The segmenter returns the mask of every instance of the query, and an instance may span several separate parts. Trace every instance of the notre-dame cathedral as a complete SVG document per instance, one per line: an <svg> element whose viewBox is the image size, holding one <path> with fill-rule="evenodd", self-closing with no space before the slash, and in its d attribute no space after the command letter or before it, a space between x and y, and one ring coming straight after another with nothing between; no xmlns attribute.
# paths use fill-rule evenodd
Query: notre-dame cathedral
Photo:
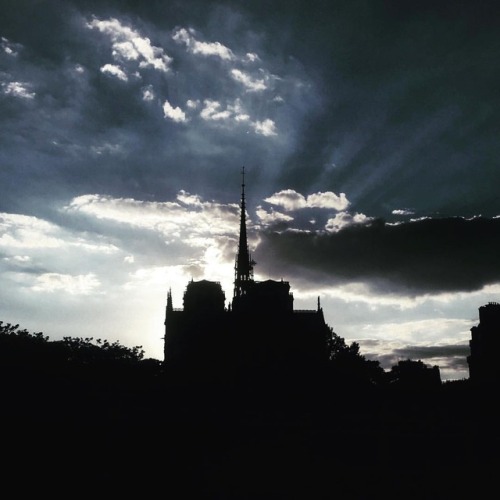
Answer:
<svg viewBox="0 0 500 500"><path fill-rule="evenodd" d="M249 252L247 238L244 169L242 175L239 240L235 264L234 289L232 303L225 307L225 294L219 282L205 280L188 282L183 299L183 309L173 309L171 292L168 292L165 322L164 362L166 366L193 368L201 368L208 371L233 369L278 371L288 366L297 369L318 366L327 360L327 340L330 329L325 322L319 299L317 309L311 310L294 310L293 303L294 299L288 282L271 280L254 281L253 272L254 263Z"/></svg>

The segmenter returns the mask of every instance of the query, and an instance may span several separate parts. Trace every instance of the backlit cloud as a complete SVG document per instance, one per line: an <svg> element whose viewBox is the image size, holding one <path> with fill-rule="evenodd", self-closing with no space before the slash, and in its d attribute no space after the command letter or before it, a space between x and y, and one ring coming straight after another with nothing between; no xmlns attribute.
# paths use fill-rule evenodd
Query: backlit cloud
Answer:
<svg viewBox="0 0 500 500"><path fill-rule="evenodd" d="M390 212L394 215L413 215L414 213L413 211L406 209L395 209Z"/></svg>
<svg viewBox="0 0 500 500"><path fill-rule="evenodd" d="M273 225L278 223L289 222L293 220L293 217L271 209L271 211L267 211L260 206L256 210L256 214L259 219L263 225L267 226L268 225Z"/></svg>
<svg viewBox="0 0 500 500"><path fill-rule="evenodd" d="M168 100L166 100L163 105L164 117L169 119L175 122L186 122L187 120L184 110L183 112L180 107L174 107L170 104Z"/></svg>
<svg viewBox="0 0 500 500"><path fill-rule="evenodd" d="M15 57L17 56L19 52L22 48L21 44L14 43L4 37L0 37L0 47L4 52L10 56Z"/></svg>
<svg viewBox="0 0 500 500"><path fill-rule="evenodd" d="M248 91L253 92L257 92L262 91L267 89L264 79L257 79L253 78L248 74L240 70L236 69L232 69L230 73L233 79L238 82L242 84Z"/></svg>
<svg viewBox="0 0 500 500"><path fill-rule="evenodd" d="M357 213L353 215L347 212L343 211L338 213L334 217L329 219L325 226L326 231L331 232L338 232L346 227L351 226L357 224L366 224L373 220L373 219L363 214Z"/></svg>
<svg viewBox="0 0 500 500"><path fill-rule="evenodd" d="M74 275L54 273L46 273L36 277L36 282L31 288L36 292L41 292L50 293L59 291L73 295L87 295L95 293L99 287L100 283L96 276L92 273L81 275Z"/></svg>
<svg viewBox="0 0 500 500"><path fill-rule="evenodd" d="M182 191L177 196L178 202L147 202L131 199L116 198L100 195L83 195L75 198L63 209L69 213L83 213L99 219L105 219L124 224L156 231L161 233L169 240L176 238L189 238L191 242L200 241L204 238L212 238L217 235L229 235L234 236L234 228L238 226L237 205L227 205L204 201L198 196Z"/></svg>
<svg viewBox="0 0 500 500"><path fill-rule="evenodd" d="M343 210L348 207L350 203L343 192L338 195L332 192L318 192L307 196L307 198L303 195L291 189L286 189L278 192L263 200L271 204L281 206L288 211L297 210L305 208L323 208L328 209Z"/></svg>
<svg viewBox="0 0 500 500"><path fill-rule="evenodd" d="M282 190L264 199L264 201L271 204L280 206L289 211L305 208L307 205L306 198L301 194L291 189L285 189L287 190Z"/></svg>
<svg viewBox="0 0 500 500"><path fill-rule="evenodd" d="M31 84L24 82L13 81L11 82L4 82L1 84L3 93L6 95L10 95L16 97L27 99L32 99L37 95L33 92L30 92L29 88L31 87Z"/></svg>
<svg viewBox="0 0 500 500"><path fill-rule="evenodd" d="M230 49L219 42L201 42L196 39L194 30L187 30L184 28L177 28L172 35L173 40L180 44L184 44L190 53L203 56L215 56L228 61L236 58Z"/></svg>
<svg viewBox="0 0 500 500"><path fill-rule="evenodd" d="M95 238L87 239L77 234L73 234L55 224L36 217L19 214L0 213L0 247L4 252L13 253L17 253L21 249L27 250L32 249L46 249L77 248L86 251L108 254L114 253L118 250L116 246L103 242L98 242ZM25 256L28 260L30 256Z"/></svg>
<svg viewBox="0 0 500 500"><path fill-rule="evenodd" d="M150 101L154 100L155 96L155 93L152 85L149 85L142 88L142 97L144 101Z"/></svg>
<svg viewBox="0 0 500 500"><path fill-rule="evenodd" d="M110 64L106 64L100 68L101 73L106 73L116 77L121 80L124 81L128 81L128 77L121 67L117 65Z"/></svg>
<svg viewBox="0 0 500 500"><path fill-rule="evenodd" d="M252 123L252 127L253 127L256 133L265 136L273 136L277 135L276 125L274 121L270 119L266 119L262 121L256 121Z"/></svg>
<svg viewBox="0 0 500 500"><path fill-rule="evenodd" d="M200 113L201 118L208 121L213 121L226 120L232 116L231 110L227 109L222 109L221 103L217 101L209 99L206 99L203 104L203 108Z"/></svg>
<svg viewBox="0 0 500 500"><path fill-rule="evenodd" d="M102 20L94 17L86 26L91 29L96 29L110 37L112 44L112 55L115 60L120 61L138 61L140 68L151 67L162 72L167 72L172 59L165 53L163 48L152 45L151 40L147 37L142 36L139 32L121 23L119 19L113 18Z"/></svg>
<svg viewBox="0 0 500 500"><path fill-rule="evenodd" d="M312 194L307 196L307 206L313 208L328 208L338 210L343 210L348 207L350 203L347 199L345 193L340 193L340 195L337 195L329 190L328 192L320 192Z"/></svg>

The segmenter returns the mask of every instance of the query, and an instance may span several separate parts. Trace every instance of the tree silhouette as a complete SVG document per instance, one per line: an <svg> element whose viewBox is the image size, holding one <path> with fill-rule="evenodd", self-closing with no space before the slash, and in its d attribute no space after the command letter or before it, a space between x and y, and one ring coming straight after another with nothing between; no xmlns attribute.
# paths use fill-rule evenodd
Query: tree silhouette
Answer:
<svg viewBox="0 0 500 500"><path fill-rule="evenodd" d="M426 389L438 386L441 383L439 369L437 366L431 367L425 364L420 360L414 361L416 360L405 359L407 360L400 360L397 364L392 367L388 375L389 382L394 385L409 389L418 389L422 388Z"/></svg>
<svg viewBox="0 0 500 500"><path fill-rule="evenodd" d="M360 353L360 347L358 343L354 342L347 344L344 338L335 333L331 327L328 327L327 347L328 351L328 358L334 373L346 380L371 384L382 384L386 381L385 374L383 369L378 361L368 360Z"/></svg>

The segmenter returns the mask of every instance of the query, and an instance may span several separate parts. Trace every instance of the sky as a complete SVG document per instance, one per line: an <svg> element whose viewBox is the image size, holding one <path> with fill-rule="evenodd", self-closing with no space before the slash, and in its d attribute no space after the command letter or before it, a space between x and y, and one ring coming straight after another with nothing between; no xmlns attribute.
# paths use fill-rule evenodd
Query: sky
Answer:
<svg viewBox="0 0 500 500"><path fill-rule="evenodd" d="M255 279L283 279L290 282L296 309L315 309L319 296L327 323L348 342L358 341L361 353L388 369L404 358L440 366L442 380L467 378L470 328L478 324L478 307L500 299L500 179L499 6L497 1L300 0L162 1L0 0L0 320L58 339L64 336L102 338L144 348L146 356L162 360L166 295L171 288L174 307L181 307L184 290L189 280L220 280L229 304L232 295L239 222L241 170L245 166L249 244L256 264Z"/></svg>

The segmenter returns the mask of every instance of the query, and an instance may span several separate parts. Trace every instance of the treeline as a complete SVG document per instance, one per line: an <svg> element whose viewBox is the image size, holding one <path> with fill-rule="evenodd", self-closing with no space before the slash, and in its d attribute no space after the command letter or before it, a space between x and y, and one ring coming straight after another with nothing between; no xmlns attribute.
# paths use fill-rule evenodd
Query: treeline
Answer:
<svg viewBox="0 0 500 500"><path fill-rule="evenodd" d="M60 340L52 341L41 332L31 332L16 325L0 321L0 370L4 371L9 370L50 374L63 373L90 377L122 377L126 374L156 377L163 373L163 362L153 358L145 358L142 346L126 347L118 341L111 342L105 339L89 337L75 337L67 336ZM383 370L378 361L370 360L361 354L359 344L355 342L349 344L329 327L326 341L327 351L327 370L331 377L350 383L380 386L395 385L411 388L428 388L435 387L441 383L438 367L431 367L418 360L402 360L388 371Z"/></svg>

